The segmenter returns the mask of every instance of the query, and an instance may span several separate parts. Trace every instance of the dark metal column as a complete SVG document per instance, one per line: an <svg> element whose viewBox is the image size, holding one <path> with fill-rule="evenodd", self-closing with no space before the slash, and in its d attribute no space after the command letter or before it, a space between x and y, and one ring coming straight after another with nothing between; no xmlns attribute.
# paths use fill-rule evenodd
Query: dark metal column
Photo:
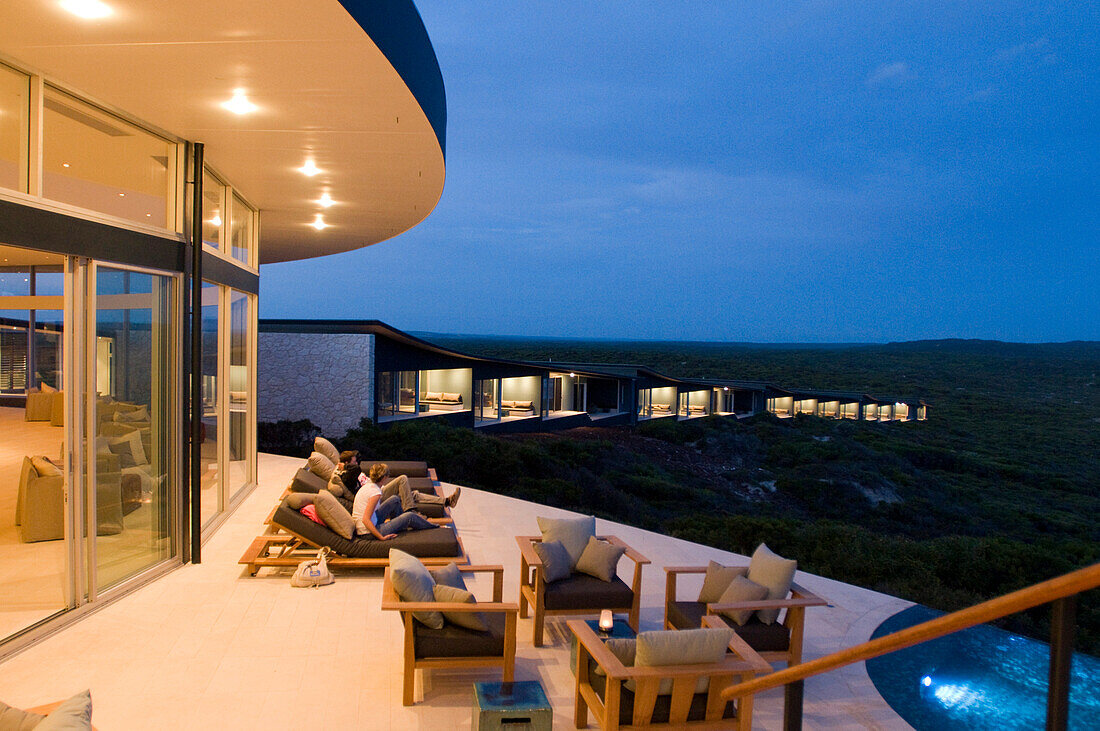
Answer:
<svg viewBox="0 0 1100 731"><path fill-rule="evenodd" d="M1065 731L1068 726L1070 676L1075 630L1077 595L1072 595L1052 602L1049 681L1046 731Z"/></svg>
<svg viewBox="0 0 1100 731"><path fill-rule="evenodd" d="M803 710L803 691L804 681L800 680L787 684L784 688L784 731L798 731L802 728Z"/></svg>
<svg viewBox="0 0 1100 731"><path fill-rule="evenodd" d="M189 489L184 500L188 510L190 530L190 561L196 564L201 563L201 469L200 471L203 409L201 376L202 370L202 236L203 202L204 143L193 143L191 164L192 184L191 227L190 235L191 251L190 373L189 466Z"/></svg>

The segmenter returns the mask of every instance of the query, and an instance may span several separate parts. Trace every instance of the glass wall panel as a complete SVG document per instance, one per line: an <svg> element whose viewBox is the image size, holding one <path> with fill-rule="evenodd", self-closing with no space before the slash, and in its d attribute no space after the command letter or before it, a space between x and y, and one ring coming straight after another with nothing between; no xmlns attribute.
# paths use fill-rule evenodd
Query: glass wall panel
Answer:
<svg viewBox="0 0 1100 731"><path fill-rule="evenodd" d="M100 591L174 555L170 467L174 462L175 365L173 355L175 338L174 281L170 276L153 275L99 266L96 272L96 338L95 383L108 385L109 391L97 398L95 409L95 442L94 503L96 507L95 582ZM97 344L109 341L113 346L105 351ZM107 370L110 378L101 378Z"/></svg>
<svg viewBox="0 0 1100 731"><path fill-rule="evenodd" d="M203 187L203 195L204 203L202 216L203 242L216 248L220 248L225 220L225 186L215 177L208 172L204 172Z"/></svg>
<svg viewBox="0 0 1100 731"><path fill-rule="evenodd" d="M251 254L253 230L253 218L252 211L239 196L233 194L232 205L231 234L231 249L230 253L232 257L246 264L251 264Z"/></svg>
<svg viewBox="0 0 1100 731"><path fill-rule="evenodd" d="M201 524L205 525L223 509L221 483L221 471L219 467L219 378L219 310L221 287L208 282L202 282L202 332L201 336L202 344L201 374L203 407L202 428L202 441L200 449L200 475L201 489L200 506Z"/></svg>
<svg viewBox="0 0 1100 731"><path fill-rule="evenodd" d="M228 476L230 493L234 495L253 481L252 469L251 400L250 350L252 322L251 297L243 292L230 289L229 318L229 350L230 360L228 377L229 437L229 453Z"/></svg>
<svg viewBox="0 0 1100 731"><path fill-rule="evenodd" d="M397 412L395 377L397 375L393 372L382 372L378 374L378 417L380 421L387 418L392 418Z"/></svg>
<svg viewBox="0 0 1100 731"><path fill-rule="evenodd" d="M27 192L27 163L29 151L29 77L6 66L0 64L0 187Z"/></svg>
<svg viewBox="0 0 1100 731"><path fill-rule="evenodd" d="M161 227L172 226L176 162L176 146L170 142L57 90L46 88L43 115L43 195L47 198L141 223Z"/></svg>
<svg viewBox="0 0 1100 731"><path fill-rule="evenodd" d="M475 381L475 419L479 421L494 421L499 419L499 400L498 395L499 379L486 379Z"/></svg>

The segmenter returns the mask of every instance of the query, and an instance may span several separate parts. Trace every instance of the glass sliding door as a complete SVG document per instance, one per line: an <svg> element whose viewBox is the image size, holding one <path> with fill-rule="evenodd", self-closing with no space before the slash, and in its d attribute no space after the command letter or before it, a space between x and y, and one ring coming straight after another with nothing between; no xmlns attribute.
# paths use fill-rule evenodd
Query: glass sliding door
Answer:
<svg viewBox="0 0 1100 731"><path fill-rule="evenodd" d="M252 414L252 384L251 371L253 331L253 308L251 295L235 290L229 290L229 336L228 411L228 476L230 497L235 496L253 482L253 445L254 433Z"/></svg>
<svg viewBox="0 0 1100 731"><path fill-rule="evenodd" d="M203 281L201 296L202 346L201 371L202 393L202 441L200 447L200 478L201 486L200 509L201 524L205 526L224 509L219 450L221 430L219 386L221 382L218 376L220 371L220 313L221 286Z"/></svg>
<svg viewBox="0 0 1100 731"><path fill-rule="evenodd" d="M100 266L94 268L94 340L89 338L89 348L96 348L91 383L110 383L110 390L97 396L90 425L95 431L87 464L95 479L90 480L84 502L94 520L85 515L88 533L95 526L92 573L94 589L99 593L176 554L175 550L173 469L176 459L177 391L175 279L170 276ZM113 346L105 356L94 344L109 339Z"/></svg>

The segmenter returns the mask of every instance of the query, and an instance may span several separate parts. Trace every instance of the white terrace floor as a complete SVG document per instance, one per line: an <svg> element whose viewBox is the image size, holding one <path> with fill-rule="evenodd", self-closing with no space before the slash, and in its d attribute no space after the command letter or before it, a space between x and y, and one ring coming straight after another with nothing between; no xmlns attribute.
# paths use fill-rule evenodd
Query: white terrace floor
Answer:
<svg viewBox="0 0 1100 731"><path fill-rule="evenodd" d="M94 700L94 721L99 729L462 729L471 727L472 682L499 679L499 673L471 670L435 671L424 678L424 700L411 708L401 706L401 633L398 617L380 611L381 572L338 573L336 584L316 590L291 588L286 573L247 577L236 562L301 460L260 455L260 486L204 547L202 565L187 565L0 664L0 698L11 704L29 706L60 699L89 686ZM466 488L454 515L473 564L504 564L506 597L517 596L519 557L513 534L538 534L534 517L563 511ZM797 581L830 600L834 607L809 609L805 656L809 659L867 639L879 622L910 604L899 599L800 572ZM861 664L806 683L805 727L815 729L903 729L908 727L878 696ZM618 535L653 561L644 574L642 629L660 628L665 565L696 565L711 559L729 563L746 558L625 526L599 521L598 531ZM546 647L535 650L530 643L531 619L518 622L517 680L540 680L554 706L555 728L571 729L573 689L564 623L548 619ZM754 726L759 729L781 728L782 692L773 690L757 699ZM487 587L478 584L473 591L482 596Z"/></svg>

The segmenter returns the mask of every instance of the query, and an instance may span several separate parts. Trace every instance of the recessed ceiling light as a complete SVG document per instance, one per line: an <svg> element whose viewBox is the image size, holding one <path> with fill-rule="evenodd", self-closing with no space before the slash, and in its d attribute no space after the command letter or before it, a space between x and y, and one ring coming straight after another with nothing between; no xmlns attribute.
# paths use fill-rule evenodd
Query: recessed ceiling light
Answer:
<svg viewBox="0 0 1100 731"><path fill-rule="evenodd" d="M232 98L227 101L222 103L222 107L238 115L243 115L254 111L259 108L247 98L244 89L239 88L234 90Z"/></svg>
<svg viewBox="0 0 1100 731"><path fill-rule="evenodd" d="M222 220L218 214L215 214L209 221L209 223L216 227L220 227L222 224Z"/></svg>
<svg viewBox="0 0 1100 731"><path fill-rule="evenodd" d="M308 224L317 230L320 231L327 228L328 224L325 223L321 214L318 213L314 221Z"/></svg>
<svg viewBox="0 0 1100 731"><path fill-rule="evenodd" d="M318 204L325 208L330 207L336 203L326 191L321 197L318 201Z"/></svg>
<svg viewBox="0 0 1100 731"><path fill-rule="evenodd" d="M312 159L308 159L302 167L298 168L299 172L307 176L312 177L320 173L321 169L317 167Z"/></svg>
<svg viewBox="0 0 1100 731"><path fill-rule="evenodd" d="M97 19L106 17L113 14L113 10L107 5L99 0L61 0L60 5L63 9L83 19Z"/></svg>
<svg viewBox="0 0 1100 731"><path fill-rule="evenodd" d="M65 168L69 168L71 164L67 163L62 163L62 167Z"/></svg>
<svg viewBox="0 0 1100 731"><path fill-rule="evenodd" d="M120 197L125 197L125 194L120 192L118 195Z"/></svg>

